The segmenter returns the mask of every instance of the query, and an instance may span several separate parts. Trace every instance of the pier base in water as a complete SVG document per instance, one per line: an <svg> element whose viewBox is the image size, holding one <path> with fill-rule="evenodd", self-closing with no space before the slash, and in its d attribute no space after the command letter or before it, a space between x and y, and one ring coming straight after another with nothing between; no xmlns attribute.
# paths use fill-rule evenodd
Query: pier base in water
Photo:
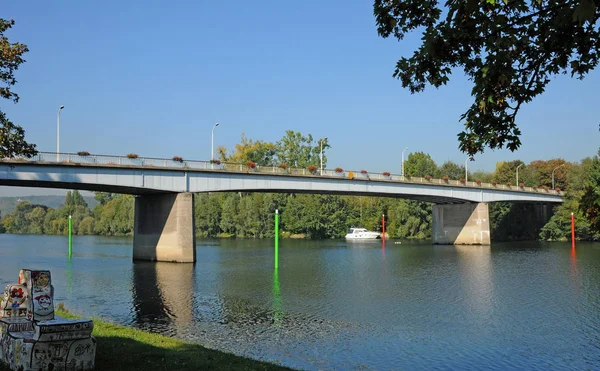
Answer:
<svg viewBox="0 0 600 371"><path fill-rule="evenodd" d="M490 232L488 203L466 203L464 204L438 205L433 206L432 214L433 218L432 223L432 236L434 244L476 245L490 245Z"/></svg>
<svg viewBox="0 0 600 371"><path fill-rule="evenodd" d="M194 208L193 193L180 193L178 194L164 194L139 196L135 198L133 253L133 260L182 262L196 262Z"/></svg>

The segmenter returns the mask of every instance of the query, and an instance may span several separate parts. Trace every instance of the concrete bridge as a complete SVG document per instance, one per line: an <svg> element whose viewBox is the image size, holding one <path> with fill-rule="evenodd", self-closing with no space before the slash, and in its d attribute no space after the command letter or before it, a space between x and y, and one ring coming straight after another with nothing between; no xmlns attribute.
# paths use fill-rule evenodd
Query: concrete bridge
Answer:
<svg viewBox="0 0 600 371"><path fill-rule="evenodd" d="M198 192L271 192L355 195L393 197L433 202L433 242L439 244L490 244L489 229L488 203L502 201L548 204L563 202L564 193L555 190L451 180L406 177L384 173L368 173L363 171L317 170L254 166L250 164L212 163L208 161L190 161L150 158L132 158L117 156L41 153L31 158L4 159L0 161L0 185L73 189L131 194L136 195L134 230L134 259L164 261L195 262L194 203L192 194Z"/></svg>

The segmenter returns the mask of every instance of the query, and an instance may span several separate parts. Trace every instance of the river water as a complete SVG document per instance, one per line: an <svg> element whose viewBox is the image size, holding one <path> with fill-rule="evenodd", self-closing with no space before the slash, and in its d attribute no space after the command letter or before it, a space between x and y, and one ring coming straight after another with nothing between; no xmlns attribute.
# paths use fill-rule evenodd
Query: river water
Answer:
<svg viewBox="0 0 600 371"><path fill-rule="evenodd" d="M100 316L122 324L172 336L241 355L306 370L489 369L600 369L600 243L579 243L574 252L568 243L525 243L494 244L490 247L472 246L443 246L403 241L352 243L341 240L318 241L284 240L280 241L279 270L273 271L273 240L198 240L196 264L132 262L131 238L74 236L74 253L71 262L67 258L67 238L60 236L0 235L0 285L16 282L20 268L51 269L56 304L63 303L73 311L89 316Z"/></svg>

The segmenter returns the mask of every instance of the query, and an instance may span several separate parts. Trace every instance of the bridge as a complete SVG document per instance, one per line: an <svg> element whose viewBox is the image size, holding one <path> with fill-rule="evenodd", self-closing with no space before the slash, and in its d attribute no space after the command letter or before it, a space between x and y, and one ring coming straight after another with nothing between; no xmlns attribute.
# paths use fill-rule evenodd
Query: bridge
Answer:
<svg viewBox="0 0 600 371"><path fill-rule="evenodd" d="M55 188L122 193L136 195L134 230L134 259L188 262L195 262L194 205L193 192L271 192L356 195L394 197L433 202L433 242L440 244L489 244L488 203L502 201L546 204L562 202L565 194L561 191L508 185L444 179L420 178L362 171L304 169L206 161L186 161L179 159L142 158L138 157L42 153L30 158L0 159L0 185Z"/></svg>

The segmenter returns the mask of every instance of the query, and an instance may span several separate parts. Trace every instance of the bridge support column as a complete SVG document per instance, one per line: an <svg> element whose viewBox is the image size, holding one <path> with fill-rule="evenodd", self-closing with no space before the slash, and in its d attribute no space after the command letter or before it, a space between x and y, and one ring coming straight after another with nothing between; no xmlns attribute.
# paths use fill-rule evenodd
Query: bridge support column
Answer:
<svg viewBox="0 0 600 371"><path fill-rule="evenodd" d="M180 193L178 194L164 194L139 196L135 198L133 253L133 260L167 261L184 263L196 261L194 207L193 193Z"/></svg>
<svg viewBox="0 0 600 371"><path fill-rule="evenodd" d="M432 214L433 218L432 223L432 235L434 244L476 245L490 245L490 233L488 203L468 203L466 204L436 205L433 206Z"/></svg>

